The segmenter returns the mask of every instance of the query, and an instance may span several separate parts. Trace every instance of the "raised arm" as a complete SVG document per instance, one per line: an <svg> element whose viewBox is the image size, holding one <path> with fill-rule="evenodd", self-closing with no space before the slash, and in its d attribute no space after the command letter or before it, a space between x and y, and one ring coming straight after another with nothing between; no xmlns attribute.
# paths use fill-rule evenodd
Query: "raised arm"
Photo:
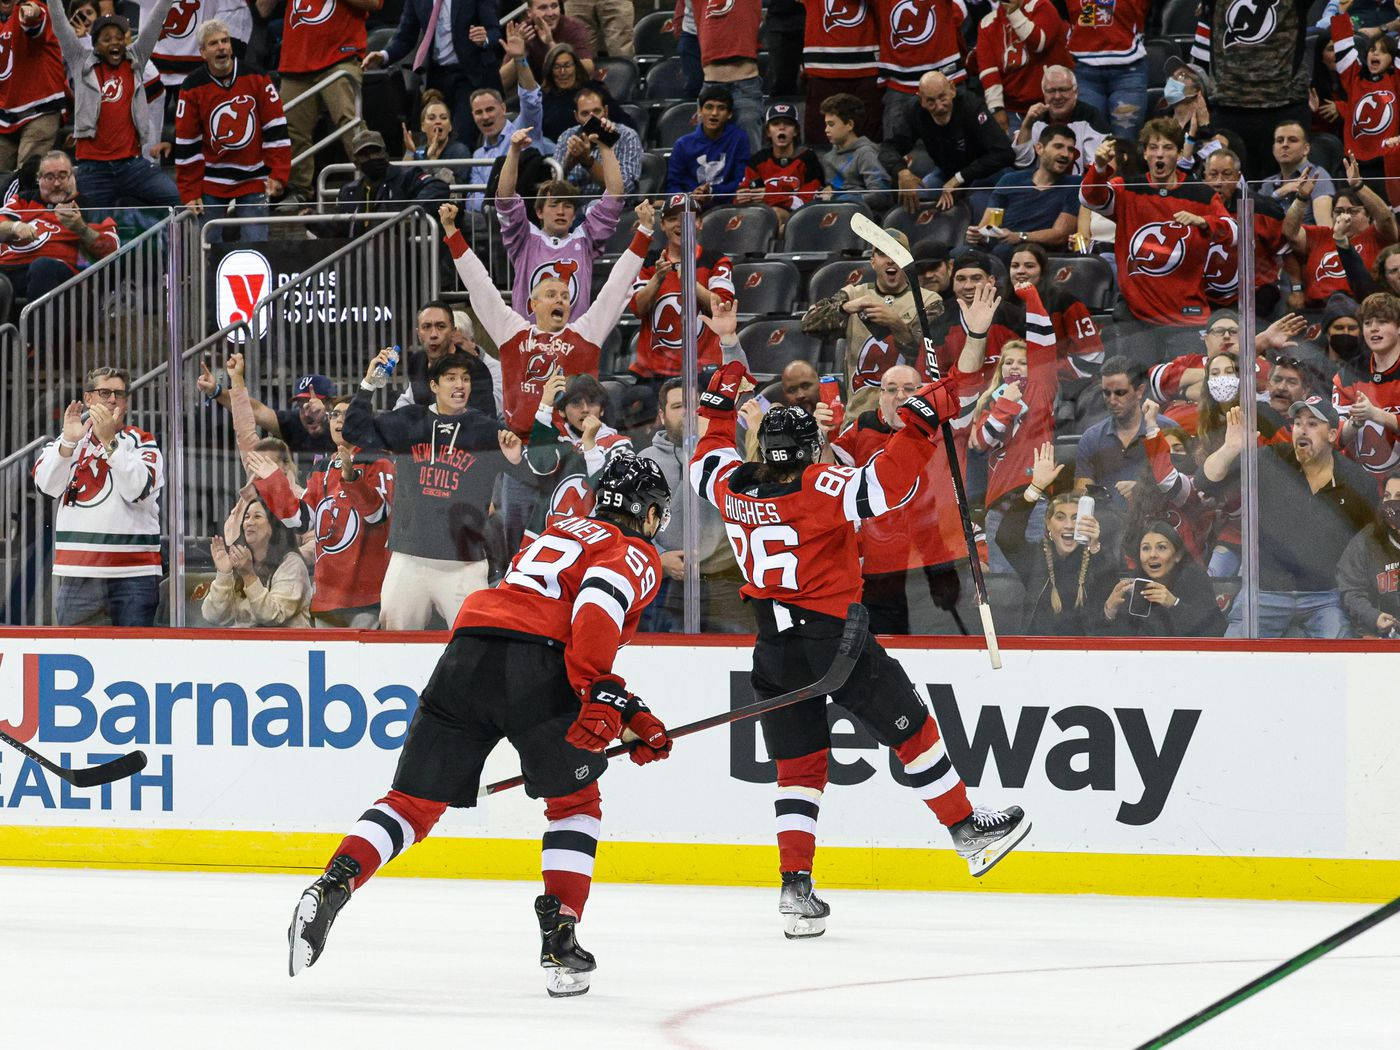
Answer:
<svg viewBox="0 0 1400 1050"><path fill-rule="evenodd" d="M959 302L966 339L957 362L957 370L963 374L974 375L981 371L985 360L987 336L1001 299L992 283L988 282L977 288L971 304Z"/></svg>
<svg viewBox="0 0 1400 1050"><path fill-rule="evenodd" d="M439 216L444 232L444 239L453 258L453 263L470 297L471 303L480 321L498 347L522 330L528 328L528 324L505 303L487 271L471 250L455 224L459 209L455 204L447 203L439 207Z"/></svg>

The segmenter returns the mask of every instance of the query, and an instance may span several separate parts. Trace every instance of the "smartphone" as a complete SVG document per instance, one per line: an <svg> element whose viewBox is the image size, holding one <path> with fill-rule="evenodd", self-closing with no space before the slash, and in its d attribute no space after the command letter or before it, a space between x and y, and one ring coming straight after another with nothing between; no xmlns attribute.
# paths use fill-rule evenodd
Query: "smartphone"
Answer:
<svg viewBox="0 0 1400 1050"><path fill-rule="evenodd" d="M615 146L621 137L619 133L615 130L610 131L605 128L600 118L595 115L582 125L579 130L579 134L586 137L591 134L597 136L599 142L610 147Z"/></svg>
<svg viewBox="0 0 1400 1050"><path fill-rule="evenodd" d="M1128 606L1129 615L1146 618L1151 610L1151 603L1145 598L1145 587L1153 581L1145 578L1134 578Z"/></svg>

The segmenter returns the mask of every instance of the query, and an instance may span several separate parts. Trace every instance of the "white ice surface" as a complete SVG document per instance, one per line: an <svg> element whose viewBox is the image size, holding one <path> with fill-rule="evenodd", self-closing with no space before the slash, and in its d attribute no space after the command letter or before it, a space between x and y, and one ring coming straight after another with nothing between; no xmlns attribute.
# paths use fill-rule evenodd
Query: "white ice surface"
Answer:
<svg viewBox="0 0 1400 1050"><path fill-rule="evenodd" d="M596 885L579 938L600 960L589 995L555 1002L545 997L532 906L536 884L378 878L342 911L321 961L296 979L287 976L285 928L307 877L0 869L0 1047L284 1050L671 1047L717 1050L894 1047L1129 1049L1369 911L1369 906L1078 897L831 891L828 933L820 939L789 943L781 936L776 890ZM1400 1046L1400 918L1377 927L1173 1044L1182 1048L1386 1048Z"/></svg>

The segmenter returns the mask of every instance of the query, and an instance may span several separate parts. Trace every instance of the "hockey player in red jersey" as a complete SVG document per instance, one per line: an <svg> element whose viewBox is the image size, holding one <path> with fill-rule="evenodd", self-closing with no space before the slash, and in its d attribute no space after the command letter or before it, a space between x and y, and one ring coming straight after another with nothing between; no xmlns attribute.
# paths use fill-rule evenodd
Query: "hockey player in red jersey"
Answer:
<svg viewBox="0 0 1400 1050"><path fill-rule="evenodd" d="M779 405L769 410L758 427L761 462L745 463L735 448L735 403L747 374L737 361L718 369L700 400L701 438L690 464L691 481L702 498L718 507L746 582L741 593L752 603L759 628L751 679L756 695L765 699L802 686L824 675L842 630L845 610L862 592L856 525L901 506L910 498L933 450L940 422L958 416L961 406L951 379L925 387L897 409L904 425L863 468L817 464L822 448L816 421L802 409ZM986 872L1022 840L1031 826L1019 806L1002 811L972 807L932 717L900 665L869 634L849 681L831 697L860 721L876 739L896 752L915 791L952 835L954 847L976 877ZM824 698L816 698L768 713L761 718L768 751L777 763L777 831L782 888L779 909L788 938L822 935L830 908L815 895L811 878L820 800L827 778L830 741ZM717 308L712 323L723 337L735 322L732 308Z"/></svg>
<svg viewBox="0 0 1400 1050"><path fill-rule="evenodd" d="M672 744L664 726L612 670L618 648L634 636L641 613L657 593L661 563L651 540L667 521L670 493L664 476L653 462L621 455L607 465L600 480L594 517L562 519L516 555L500 586L470 594L453 624L453 635L422 695L409 728L390 792L362 815L336 850L326 870L300 897L289 930L289 970L292 975L317 962L337 913L376 870L428 834L447 807L475 806L484 760L503 737L519 752L527 795L544 799L548 825L541 842L544 892L534 903L542 934L541 962L551 997L586 993L595 958L577 944L575 930L589 893L601 815L598 781L608 762L600 753L625 731L637 740L630 756L637 765L667 758Z"/></svg>

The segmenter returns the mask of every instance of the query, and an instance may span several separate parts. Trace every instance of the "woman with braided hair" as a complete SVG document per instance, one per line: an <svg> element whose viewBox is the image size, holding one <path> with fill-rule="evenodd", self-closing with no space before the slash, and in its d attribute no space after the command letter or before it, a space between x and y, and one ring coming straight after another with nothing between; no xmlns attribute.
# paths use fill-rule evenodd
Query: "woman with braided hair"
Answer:
<svg viewBox="0 0 1400 1050"><path fill-rule="evenodd" d="M1066 492L1051 496L1046 514L1044 538L1037 545L1025 540L1026 526L1033 508L1045 495L1065 466L1055 463L1053 444L1047 441L1035 452L1030 483L1007 511L994 538L1025 587L1023 633L1032 635L1071 636L1103 633L1102 606L1117 579L1112 558L1102 547L1098 521L1090 515L1080 520L1077 513L1078 495ZM1076 529L1088 539L1083 545L1075 539Z"/></svg>

